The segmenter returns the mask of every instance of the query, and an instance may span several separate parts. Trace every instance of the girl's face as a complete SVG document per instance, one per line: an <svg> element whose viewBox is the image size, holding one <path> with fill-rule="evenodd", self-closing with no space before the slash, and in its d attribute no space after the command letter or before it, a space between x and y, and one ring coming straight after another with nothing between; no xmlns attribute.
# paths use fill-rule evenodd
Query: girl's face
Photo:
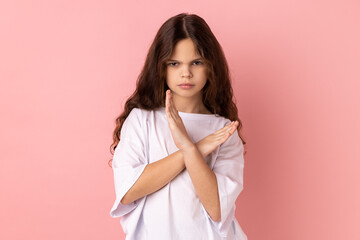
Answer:
<svg viewBox="0 0 360 240"><path fill-rule="evenodd" d="M177 43L175 47L172 55L167 62L167 74L166 81L169 88L173 91L173 95L180 97L191 98L196 101L201 101L202 97L202 90L207 81L206 71L206 67L204 62L200 55L199 55L193 42L190 38L181 40Z"/></svg>

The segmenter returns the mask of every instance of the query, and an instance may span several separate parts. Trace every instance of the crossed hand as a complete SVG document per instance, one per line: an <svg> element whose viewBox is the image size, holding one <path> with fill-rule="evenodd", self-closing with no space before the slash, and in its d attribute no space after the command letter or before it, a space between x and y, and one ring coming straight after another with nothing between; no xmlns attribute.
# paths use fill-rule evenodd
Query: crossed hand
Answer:
<svg viewBox="0 0 360 240"><path fill-rule="evenodd" d="M165 109L169 127L174 141L176 146L181 150L189 147L193 147L194 145L187 132L184 125L182 120L174 104L171 91L170 89L166 91L166 103ZM233 122L209 135L198 142L196 145L200 152L204 157L213 151L221 144L225 142L236 130L238 125L238 121L233 121Z"/></svg>

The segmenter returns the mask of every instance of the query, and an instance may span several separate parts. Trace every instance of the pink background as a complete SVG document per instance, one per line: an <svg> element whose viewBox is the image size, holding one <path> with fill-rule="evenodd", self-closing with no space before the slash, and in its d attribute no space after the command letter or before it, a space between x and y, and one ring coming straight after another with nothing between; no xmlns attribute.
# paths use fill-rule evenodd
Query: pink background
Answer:
<svg viewBox="0 0 360 240"><path fill-rule="evenodd" d="M0 136L0 191L1 195L0 214L0 239L125 239L119 221L110 217L109 212L115 199L112 170L106 163L112 156L109 151L115 118L121 111L125 101L135 88L135 81L143 65L147 51L157 30L166 19L182 12L196 13L206 20L224 49L231 71L239 115L243 122L248 154L245 159L244 189L237 201L237 219L250 240L360 239L360 189L359 185L360 91L360 2L355 0L321 1L254 0L250 1L131 1L31 1L0 1L0 95L1 113Z"/></svg>

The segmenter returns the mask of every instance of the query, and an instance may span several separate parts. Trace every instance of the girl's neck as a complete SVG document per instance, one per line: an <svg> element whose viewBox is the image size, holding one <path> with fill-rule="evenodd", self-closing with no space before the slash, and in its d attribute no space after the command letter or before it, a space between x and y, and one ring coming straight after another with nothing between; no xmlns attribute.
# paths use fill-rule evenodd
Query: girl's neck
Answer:
<svg viewBox="0 0 360 240"><path fill-rule="evenodd" d="M174 95L173 94L173 98L176 109L180 112L191 113L210 114L212 113L206 108L201 99L193 100L195 99L181 97Z"/></svg>

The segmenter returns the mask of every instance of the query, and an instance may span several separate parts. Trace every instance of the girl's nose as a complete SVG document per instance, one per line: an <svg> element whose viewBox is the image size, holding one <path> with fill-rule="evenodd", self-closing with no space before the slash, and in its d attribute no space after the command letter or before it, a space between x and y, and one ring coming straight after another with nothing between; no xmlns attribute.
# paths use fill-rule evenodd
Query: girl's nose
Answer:
<svg viewBox="0 0 360 240"><path fill-rule="evenodd" d="M184 77L192 77L192 75L189 69L190 68L187 68L183 69L181 76Z"/></svg>

